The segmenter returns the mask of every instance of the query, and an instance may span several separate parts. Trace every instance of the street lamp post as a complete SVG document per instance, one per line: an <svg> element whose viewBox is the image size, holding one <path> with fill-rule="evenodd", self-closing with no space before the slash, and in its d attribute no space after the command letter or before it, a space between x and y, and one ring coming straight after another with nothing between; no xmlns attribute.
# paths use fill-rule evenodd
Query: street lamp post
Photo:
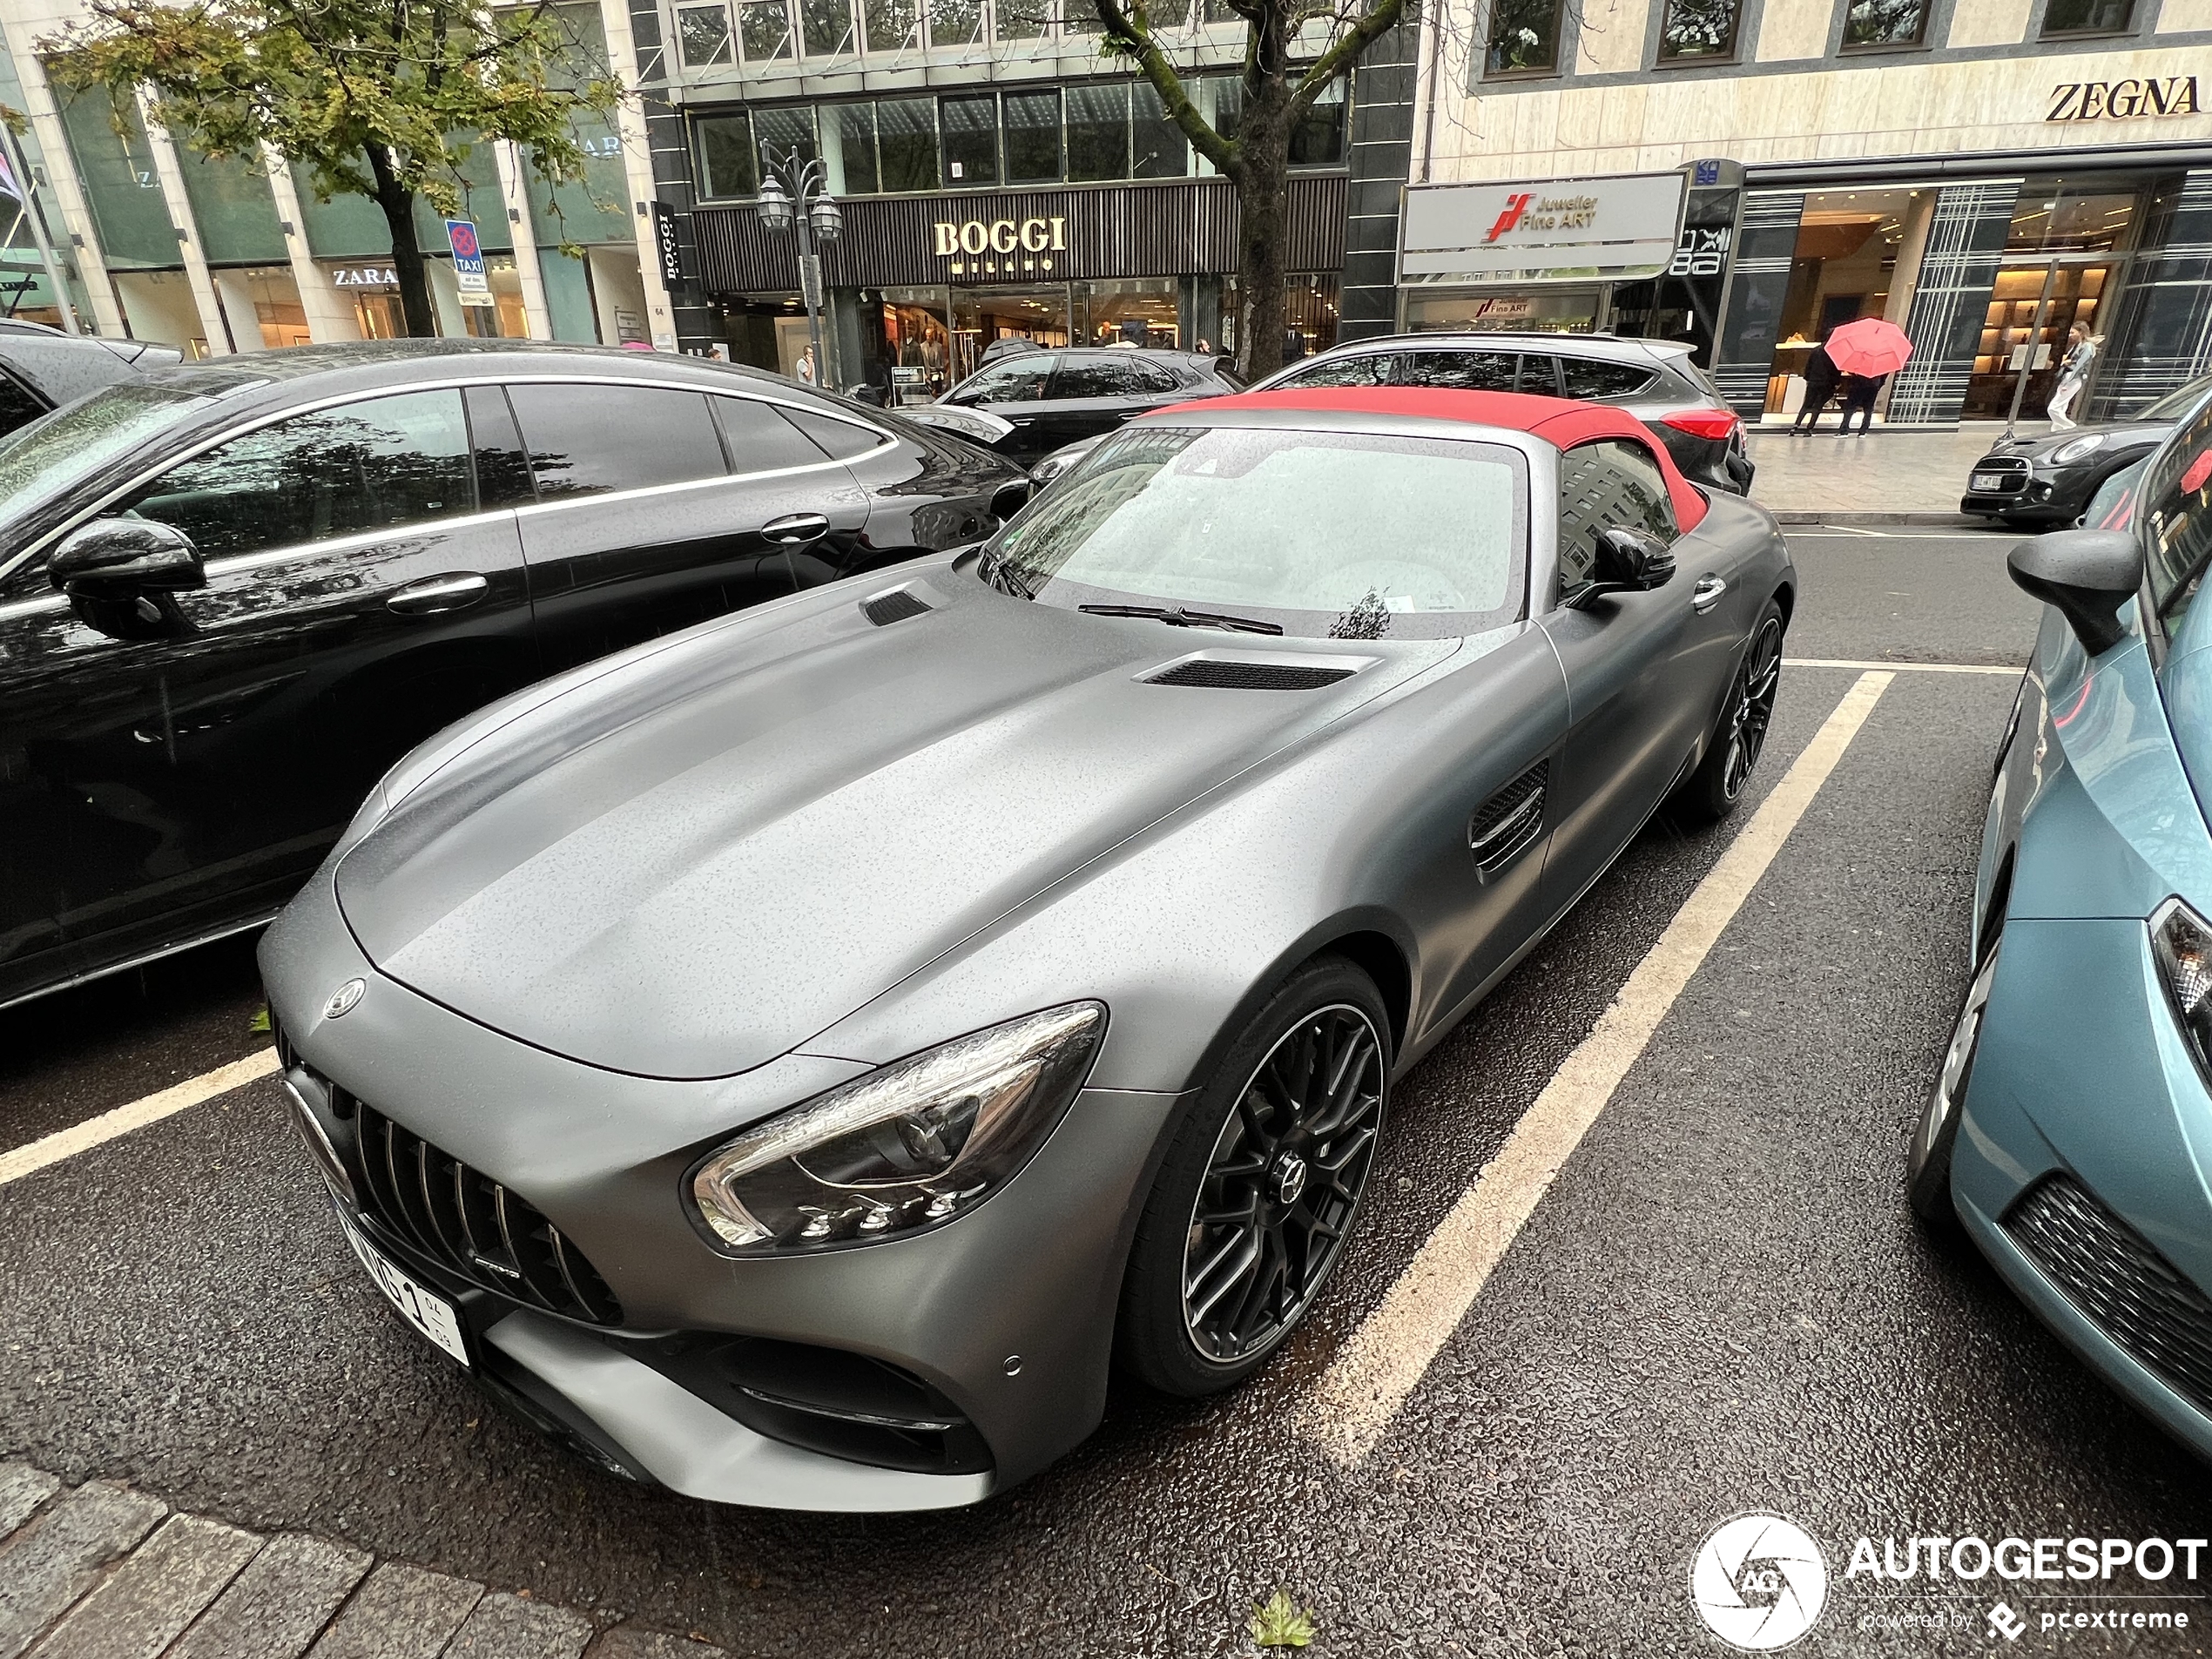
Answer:
<svg viewBox="0 0 2212 1659"><path fill-rule="evenodd" d="M756 209L762 226L772 233L795 226L799 240L801 291L808 318L814 381L825 389L834 389L824 347L822 280L817 245L834 242L842 232L841 206L826 189L826 174L821 159L805 159L796 146L780 158L765 144L761 150L763 168Z"/></svg>

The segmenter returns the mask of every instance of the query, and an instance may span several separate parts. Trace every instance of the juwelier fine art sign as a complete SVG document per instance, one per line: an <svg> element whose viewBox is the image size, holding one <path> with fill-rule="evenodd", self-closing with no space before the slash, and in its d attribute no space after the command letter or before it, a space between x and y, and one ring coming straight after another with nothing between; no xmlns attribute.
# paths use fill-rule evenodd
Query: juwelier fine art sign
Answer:
<svg viewBox="0 0 2212 1659"><path fill-rule="evenodd" d="M1556 179L1500 184L1413 185L1406 190L1399 264L1400 280L1413 285L1575 280L1634 280L1665 272L1676 254L1684 203L1685 176L1678 172Z"/></svg>

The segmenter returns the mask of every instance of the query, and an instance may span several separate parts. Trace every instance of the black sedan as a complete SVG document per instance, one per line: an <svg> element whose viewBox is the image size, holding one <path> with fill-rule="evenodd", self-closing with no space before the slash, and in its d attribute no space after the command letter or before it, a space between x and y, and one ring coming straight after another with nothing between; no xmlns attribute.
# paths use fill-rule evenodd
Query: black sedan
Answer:
<svg viewBox="0 0 2212 1659"><path fill-rule="evenodd" d="M58 408L114 383L179 363L182 355L176 347L150 342L68 334L40 325L12 321L0 331L0 434L10 432Z"/></svg>
<svg viewBox="0 0 2212 1659"><path fill-rule="evenodd" d="M1006 422L1009 429L988 441L991 448L1026 465L1071 443L1111 432L1136 416L1179 402L1233 393L1242 386L1214 357L1125 347L1027 351L987 365L947 392L936 406L953 410L975 410Z"/></svg>
<svg viewBox="0 0 2212 1659"><path fill-rule="evenodd" d="M2192 381L2139 410L2133 417L2031 436L2001 439L1973 468L1960 511L1995 518L2008 527L2042 529L2069 527L2080 522L2099 489L2109 479L2150 455L2176 421L2212 391L2212 375Z"/></svg>
<svg viewBox="0 0 2212 1659"><path fill-rule="evenodd" d="M689 358L492 342L421 341L294 350L130 379L0 440L0 1006L266 921L313 869L380 774L411 746L489 700L550 675L589 678L591 659L712 617L893 562L976 541L1027 496L1027 478L988 452L766 375Z"/></svg>

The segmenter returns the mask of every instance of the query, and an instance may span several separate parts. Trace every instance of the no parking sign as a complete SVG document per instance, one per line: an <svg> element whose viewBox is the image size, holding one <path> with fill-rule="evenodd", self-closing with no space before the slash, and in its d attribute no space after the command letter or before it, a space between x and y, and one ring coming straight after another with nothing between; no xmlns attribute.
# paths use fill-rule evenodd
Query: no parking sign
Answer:
<svg viewBox="0 0 2212 1659"><path fill-rule="evenodd" d="M446 221L457 286L464 302L475 300L489 301L491 297L484 260L474 223L464 219L450 219Z"/></svg>

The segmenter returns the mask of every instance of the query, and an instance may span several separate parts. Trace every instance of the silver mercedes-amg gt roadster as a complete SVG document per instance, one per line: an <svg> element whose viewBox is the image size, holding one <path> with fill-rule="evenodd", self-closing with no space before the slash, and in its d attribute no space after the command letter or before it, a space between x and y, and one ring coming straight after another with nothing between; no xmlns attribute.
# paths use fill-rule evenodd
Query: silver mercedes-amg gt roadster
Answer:
<svg viewBox="0 0 2212 1659"><path fill-rule="evenodd" d="M1385 388L1251 394L1157 413L1129 426L981 545L799 594L577 668L453 725L395 766L260 948L293 1110L361 1264L416 1331L530 1422L610 1470L707 1500L812 1510L898 1510L971 1504L1031 1475L1099 1422L1112 1367L1184 1396L1225 1388L1264 1363L1315 1300L1352 1237L1393 1085L1596 880L1657 808L1717 819L1740 799L1770 723L1797 578L1773 520L1755 504L1687 485L1649 432L1620 411L1513 395Z"/></svg>

